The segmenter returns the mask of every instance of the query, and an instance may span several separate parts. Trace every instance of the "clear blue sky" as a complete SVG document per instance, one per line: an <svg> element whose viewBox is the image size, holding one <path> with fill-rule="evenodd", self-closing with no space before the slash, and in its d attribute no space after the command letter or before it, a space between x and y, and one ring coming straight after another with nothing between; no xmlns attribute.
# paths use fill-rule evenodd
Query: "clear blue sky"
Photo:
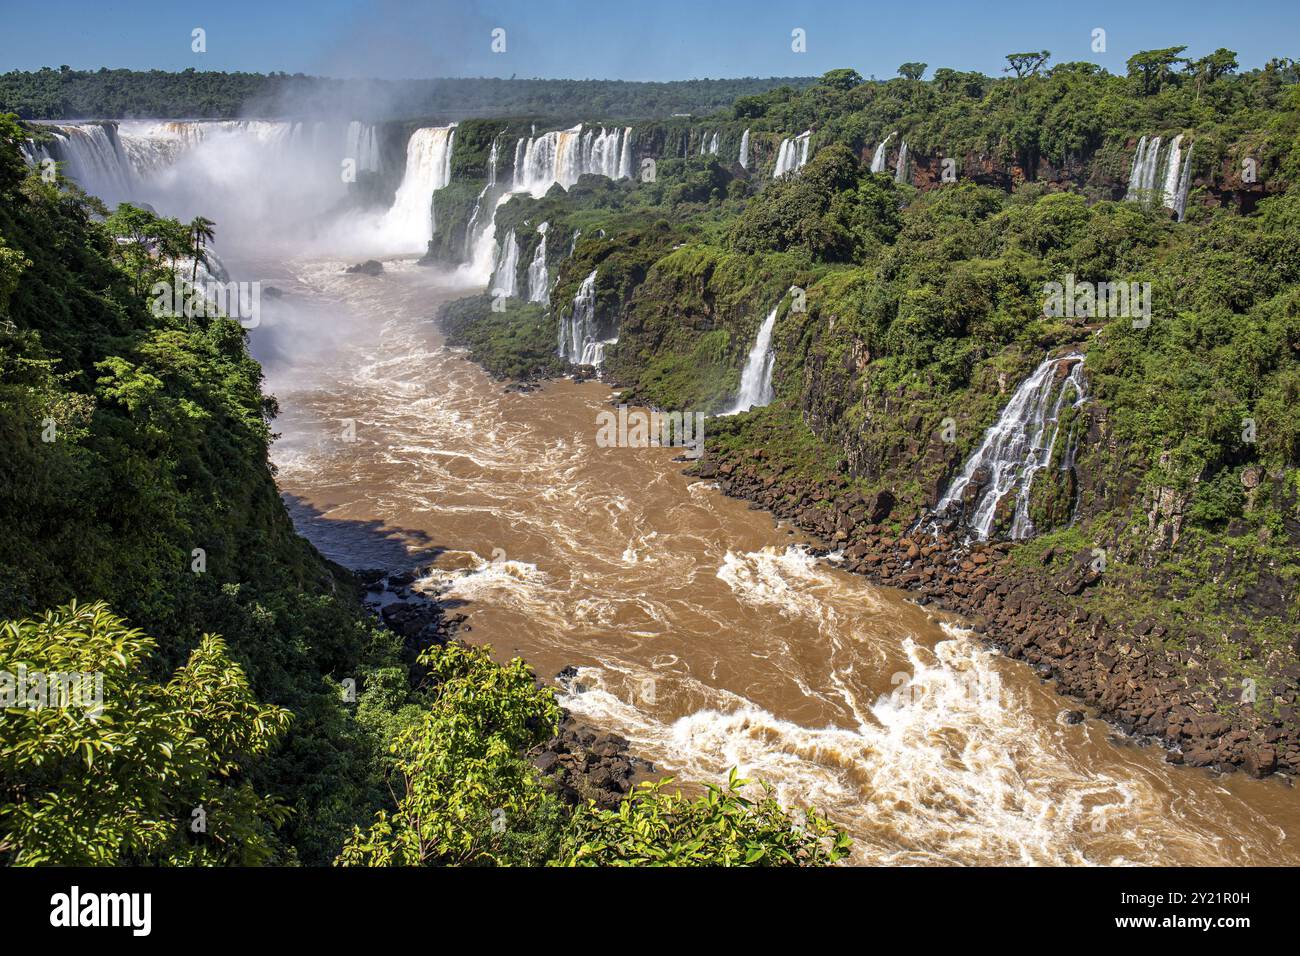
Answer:
<svg viewBox="0 0 1300 956"><path fill-rule="evenodd" d="M421 0L311 0L212 0L199 4L145 0L0 0L0 70L53 66L272 71L379 77L492 76L658 80L710 77L812 75L849 65L867 76L889 77L906 60L994 74L1008 52L1049 48L1055 61L1089 59L1119 73L1132 52L1155 47L1187 45L1189 55L1201 55L1223 45L1237 51L1243 68L1262 66L1271 56L1300 56L1300 4L1299 0L1082 2L946 0L825 0L818 2L751 0ZM1090 35L1097 26L1106 30L1107 52L1093 53ZM191 51L191 30L206 29L207 53ZM806 30L807 53L791 52L791 30ZM490 51L492 29L506 29L506 53Z"/></svg>

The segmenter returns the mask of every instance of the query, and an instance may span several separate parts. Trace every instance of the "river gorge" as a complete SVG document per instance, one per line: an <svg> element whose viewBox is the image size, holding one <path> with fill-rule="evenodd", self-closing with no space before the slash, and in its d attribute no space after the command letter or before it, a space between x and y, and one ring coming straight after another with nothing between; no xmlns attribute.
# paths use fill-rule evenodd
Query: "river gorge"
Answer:
<svg viewBox="0 0 1300 956"><path fill-rule="evenodd" d="M580 677L561 690L563 705L592 724L627 736L634 751L685 782L718 780L732 766L772 784L782 801L812 803L849 829L862 864L1285 864L1300 861L1300 810L1288 782L1169 766L1160 747L1122 737L1101 720L1066 723L1069 704L1025 665L1002 658L960 625L815 556L799 533L687 476L674 449L597 447L597 418L614 394L605 383L556 381L530 392L509 390L444 344L432 316L441 300L472 290L465 274L417 266L412 257L387 259L381 276L349 275L341 258L230 257L231 273L259 275L285 293L264 305L262 324L250 337L281 408L273 454L279 482L300 530L327 556L349 567L432 567L417 585L468 615L467 641L491 643L499 657L523 656L544 680L575 664Z"/></svg>

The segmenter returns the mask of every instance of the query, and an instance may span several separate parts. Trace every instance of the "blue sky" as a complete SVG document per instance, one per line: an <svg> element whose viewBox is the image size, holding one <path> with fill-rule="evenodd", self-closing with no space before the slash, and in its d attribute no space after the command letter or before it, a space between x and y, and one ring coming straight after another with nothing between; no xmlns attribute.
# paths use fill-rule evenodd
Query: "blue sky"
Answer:
<svg viewBox="0 0 1300 956"><path fill-rule="evenodd" d="M1047 48L1056 60L1092 60L1117 73L1136 50L1184 44L1197 56L1223 45L1238 51L1243 68L1261 66L1272 56L1296 55L1300 28L1300 2L1261 0L1232 4L1195 1L1054 3L1050 0L989 2L842 0L769 2L765 0L459 0L311 0L216 0L201 4L137 0L0 0L0 70L56 66L271 71L381 77L498 76L656 80L736 76L813 75L847 65L867 76L889 77L904 60L995 73L1008 52ZM491 32L498 27L506 30L506 52L491 52ZM206 30L207 52L191 51L191 30ZM791 30L806 30L807 52L791 51ZM1106 53L1091 51L1093 29L1106 30Z"/></svg>

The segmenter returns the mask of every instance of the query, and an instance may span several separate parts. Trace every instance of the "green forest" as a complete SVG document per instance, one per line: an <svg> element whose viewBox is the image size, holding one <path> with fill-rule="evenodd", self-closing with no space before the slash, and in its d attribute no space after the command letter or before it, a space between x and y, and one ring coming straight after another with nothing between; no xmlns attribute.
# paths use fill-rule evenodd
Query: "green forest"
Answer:
<svg viewBox="0 0 1300 956"><path fill-rule="evenodd" d="M1028 373L1053 349L1086 348L1091 400L1076 459L1034 485L1035 538L1006 547L1009 562L1056 576L1101 548L1108 566L1083 595L1052 591L1052 613L1102 615L1152 682L1173 682L1201 719L1223 720L1203 763L1300 770L1300 190L1300 76L1292 59L1243 72L1228 49L1197 57L1176 46L1136 54L1121 74L1037 52L1012 54L1000 78L906 62L889 81L836 69L815 80L729 80L660 84L442 79L384 91L391 116L459 115L452 184L434 195L434 255L456 262L502 116L638 118L637 159L654 158L654 176L617 180L585 175L572 189L511 198L497 213L498 238L514 230L525 270L540 239L531 223L550 223L547 262L556 281L547 304L465 297L440 314L448 339L500 378L534 380L575 372L554 351L582 279L596 270L596 312L619 329L603 370L625 400L663 409L725 410L762 317L776 305L774 403L709 425L709 466L774 490L771 501L845 548L905 539ZM487 649L454 642L413 655L361 605L357 580L297 535L277 491L268 452L276 409L237 321L149 309L152 283L187 279L177 262L201 253L209 221L179 222L126 204L112 211L74 187L47 183L19 154L26 119L83 116L233 117L341 82L278 75L59 70L1 74L0 81L0 296L0 659L34 670L103 673L104 713L9 709L0 728L0 859L9 864L459 865L826 865L846 858L850 839L814 809L786 807L736 774L685 797L670 783L646 783L614 810L560 801L525 756L559 729L559 705L522 659L496 664ZM1184 134L1193 147L1186 215L1124 194L1138 138ZM1081 282L1149 282L1155 307L1148 328L1123 317L1045 315L1044 287L1068 274ZM1141 733L1178 738L1182 720L1107 674L1097 700ZM779 179L772 175L781 141L811 130L808 164ZM873 150L883 141L908 143L912 165L871 172ZM888 494L886 515L838 508ZM719 153L701 153L703 136L718 135ZM749 168L734 161L745 136Z"/></svg>
<svg viewBox="0 0 1300 956"><path fill-rule="evenodd" d="M64 67L0 73L0 112L11 112L24 119L129 118L215 119L292 117L321 114L373 121L428 116L508 116L563 117L599 116L619 121L684 114L708 114L730 106L738 97L756 95L779 86L801 87L813 82L813 78L753 78L657 82L476 78L452 78L401 81L332 79L301 74L107 69L84 71Z"/></svg>

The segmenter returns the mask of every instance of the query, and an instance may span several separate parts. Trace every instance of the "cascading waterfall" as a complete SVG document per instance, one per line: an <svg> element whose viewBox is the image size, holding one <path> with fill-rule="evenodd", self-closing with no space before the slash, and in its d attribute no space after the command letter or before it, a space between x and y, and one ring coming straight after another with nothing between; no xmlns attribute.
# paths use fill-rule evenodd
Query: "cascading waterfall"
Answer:
<svg viewBox="0 0 1300 956"><path fill-rule="evenodd" d="M891 132L876 148L873 157L870 168L871 173L879 173L885 171L886 152L888 144L897 134Z"/></svg>
<svg viewBox="0 0 1300 956"><path fill-rule="evenodd" d="M546 259L546 235L549 223L544 222L539 225L537 230L541 237L528 270L529 283L528 302L546 303L549 298L549 280Z"/></svg>
<svg viewBox="0 0 1300 956"><path fill-rule="evenodd" d="M130 198L139 182L128 154L120 142L116 124L89 123L76 125L46 127L54 139L48 145L33 145L30 150L33 161L38 163L48 158L64 164L63 172L85 190L112 204Z"/></svg>
<svg viewBox="0 0 1300 956"><path fill-rule="evenodd" d="M778 310L779 304L774 306L760 326L743 370L736 402L727 414L734 414L770 404L774 396L772 382L775 354L771 346L771 341Z"/></svg>
<svg viewBox="0 0 1300 956"><path fill-rule="evenodd" d="M556 182L568 190L582 174L596 174L612 178L631 177L630 147L625 146L631 135L631 128L609 131L602 127L598 134L593 128L584 132L580 124L568 130L552 131L517 143L513 192L528 192L539 199Z"/></svg>
<svg viewBox="0 0 1300 956"><path fill-rule="evenodd" d="M749 145L750 131L747 127L742 134L738 161L741 167L745 169L749 169Z"/></svg>
<svg viewBox="0 0 1300 956"><path fill-rule="evenodd" d="M494 295L502 295L509 299L515 297L517 290L518 256L518 245L515 232L512 228L509 232L492 281L492 291Z"/></svg>
<svg viewBox="0 0 1300 956"><path fill-rule="evenodd" d="M602 341L597 338L595 310L596 289L595 284L598 270L593 270L583 281L573 301L572 313L567 323L562 321L560 325L557 354L574 364L599 367L603 361L605 346L616 342L616 338Z"/></svg>
<svg viewBox="0 0 1300 956"><path fill-rule="evenodd" d="M1060 417L1068 397L1073 396L1073 407L1078 407L1087 399L1086 381L1083 375L1084 357L1080 352L1044 360L1015 392L995 424L986 433L979 448L974 452L934 509L934 514L942 519L960 503L965 516L964 522L977 539L986 540L992 531L999 504L1007 494L1015 493L1015 505L1009 537L1018 540L1033 536L1034 530L1029 514L1029 497L1034 475L1050 463L1059 432Z"/></svg>
<svg viewBox="0 0 1300 956"><path fill-rule="evenodd" d="M797 137L783 139L778 150L778 156L773 176L777 178L801 168L807 161L808 155L808 146L812 131L806 131Z"/></svg>
<svg viewBox="0 0 1300 956"><path fill-rule="evenodd" d="M474 240L468 271L482 281L499 271L501 252L496 241L495 212L515 194L526 193L540 199L556 182L568 190L582 174L596 174L614 178L630 178L632 174L631 141L632 127L610 131L601 128L600 133L590 130L584 135L580 124L572 128L519 138L516 144L514 168L509 188L497 198L491 217Z"/></svg>
<svg viewBox="0 0 1300 956"><path fill-rule="evenodd" d="M407 145L405 172L391 207L382 219L381 228L387 237L413 249L422 249L433 234L434 226L432 194L449 183L455 129L453 125L448 127L422 128L413 131Z"/></svg>
<svg viewBox="0 0 1300 956"><path fill-rule="evenodd" d="M1160 153L1162 137L1140 137L1133 159L1125 199L1146 204L1157 202L1164 207L1174 211L1179 221L1183 219L1190 180L1192 144L1184 157L1182 149L1184 134L1180 133L1173 138L1162 163Z"/></svg>
<svg viewBox="0 0 1300 956"><path fill-rule="evenodd" d="M718 154L720 146L719 137L719 133L715 130L710 141L708 150L709 154L715 155Z"/></svg>
<svg viewBox="0 0 1300 956"><path fill-rule="evenodd" d="M465 240L466 256L471 257L475 241L475 233L480 215L484 198L496 185L499 150L498 146L500 133L493 140L491 145L488 163L488 175L487 182L477 196L474 208L466 228Z"/></svg>
<svg viewBox="0 0 1300 956"><path fill-rule="evenodd" d="M908 180L908 147L906 141L902 140L895 168L895 181L902 184Z"/></svg>

